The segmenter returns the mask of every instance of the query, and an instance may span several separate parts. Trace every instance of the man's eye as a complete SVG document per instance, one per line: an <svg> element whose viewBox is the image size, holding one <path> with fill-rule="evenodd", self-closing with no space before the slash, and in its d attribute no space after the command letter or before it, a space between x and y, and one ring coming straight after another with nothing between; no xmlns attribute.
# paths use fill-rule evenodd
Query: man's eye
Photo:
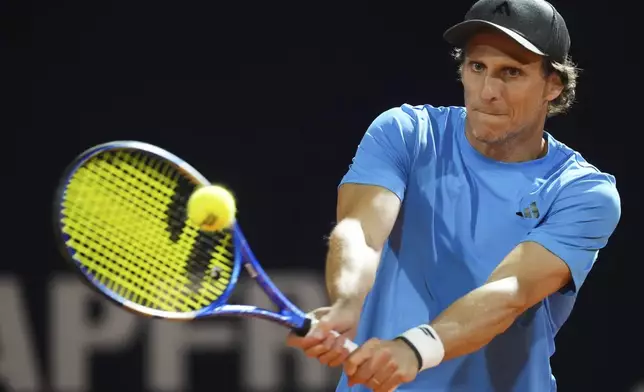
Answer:
<svg viewBox="0 0 644 392"><path fill-rule="evenodd" d="M472 71L477 72L481 72L484 70L484 66L480 63L475 62L471 62L470 64Z"/></svg>
<svg viewBox="0 0 644 392"><path fill-rule="evenodd" d="M516 68L507 68L505 71L506 74L510 77L517 77L521 75L521 70L520 70Z"/></svg>

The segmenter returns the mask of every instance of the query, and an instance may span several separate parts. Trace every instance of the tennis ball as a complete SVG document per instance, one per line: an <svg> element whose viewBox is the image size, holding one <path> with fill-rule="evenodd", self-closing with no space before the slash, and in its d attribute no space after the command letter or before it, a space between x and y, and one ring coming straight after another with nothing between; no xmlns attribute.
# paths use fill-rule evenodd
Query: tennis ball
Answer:
<svg viewBox="0 0 644 392"><path fill-rule="evenodd" d="M198 188L190 197L187 204L187 214L189 219L195 224L205 231L217 231L230 227L234 221L236 213L236 202L234 196L228 190L221 186L215 185L209 185Z"/></svg>

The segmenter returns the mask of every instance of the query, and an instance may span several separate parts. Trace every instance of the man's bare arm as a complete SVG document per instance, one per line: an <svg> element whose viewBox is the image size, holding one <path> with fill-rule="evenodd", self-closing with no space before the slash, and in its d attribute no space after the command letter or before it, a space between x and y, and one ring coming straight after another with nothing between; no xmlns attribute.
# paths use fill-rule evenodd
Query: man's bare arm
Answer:
<svg viewBox="0 0 644 392"><path fill-rule="evenodd" d="M564 261L537 243L531 242L524 242L511 251L491 275L484 285L472 291L455 302L437 317L431 324L442 341L445 351L444 361L474 352L486 345L495 337L509 328L519 315L540 301L564 287L571 279L570 271Z"/></svg>
<svg viewBox="0 0 644 392"><path fill-rule="evenodd" d="M495 337L503 332L526 310L551 294L559 290L572 280L567 264L540 245L534 242L526 242L519 245L507 255L491 275L485 284L462 297L446 309L429 325L421 325L407 330L396 339L384 342L378 339L371 339L350 355L344 363L345 371L349 378L349 384L368 383L381 370L373 371L374 367L391 366L396 370L396 382L409 382L415 378L418 371L434 367L446 360L472 353L486 345ZM393 357L395 359L394 366L387 362Z"/></svg>
<svg viewBox="0 0 644 392"><path fill-rule="evenodd" d="M329 247L326 263L326 283L329 296L332 303L344 301L361 304L372 287L379 262L382 249L392 229L400 210L401 201L394 193L382 187L356 184L344 184L339 188L337 207L337 224L329 236Z"/></svg>

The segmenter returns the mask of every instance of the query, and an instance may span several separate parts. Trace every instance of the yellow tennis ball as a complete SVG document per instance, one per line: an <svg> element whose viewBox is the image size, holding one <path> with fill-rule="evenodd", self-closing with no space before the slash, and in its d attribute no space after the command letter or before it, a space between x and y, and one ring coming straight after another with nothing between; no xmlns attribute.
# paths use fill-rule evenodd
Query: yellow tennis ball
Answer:
<svg viewBox="0 0 644 392"><path fill-rule="evenodd" d="M207 185L199 188L192 194L187 203L187 217L204 231L217 231L230 227L234 221L236 213L236 202L234 196L228 190L221 186L215 185Z"/></svg>

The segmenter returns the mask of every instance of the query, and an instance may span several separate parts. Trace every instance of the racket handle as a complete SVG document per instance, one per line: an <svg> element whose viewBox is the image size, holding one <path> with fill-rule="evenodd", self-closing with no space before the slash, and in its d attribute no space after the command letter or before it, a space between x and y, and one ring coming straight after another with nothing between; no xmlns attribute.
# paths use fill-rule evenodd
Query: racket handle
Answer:
<svg viewBox="0 0 644 392"><path fill-rule="evenodd" d="M308 322L301 328L294 330L296 334L303 337L303 336L307 335L310 330L318 323L318 320L309 315ZM354 351L358 348L357 344L349 339L345 339L343 345L344 348L350 352ZM339 337L341 334L333 330L329 332L336 337Z"/></svg>
<svg viewBox="0 0 644 392"><path fill-rule="evenodd" d="M351 352L355 351L358 347L358 345L354 342L347 338L347 339L344 340L343 345L344 348L351 353ZM339 337L340 335L339 333L333 330L331 332L334 336Z"/></svg>

